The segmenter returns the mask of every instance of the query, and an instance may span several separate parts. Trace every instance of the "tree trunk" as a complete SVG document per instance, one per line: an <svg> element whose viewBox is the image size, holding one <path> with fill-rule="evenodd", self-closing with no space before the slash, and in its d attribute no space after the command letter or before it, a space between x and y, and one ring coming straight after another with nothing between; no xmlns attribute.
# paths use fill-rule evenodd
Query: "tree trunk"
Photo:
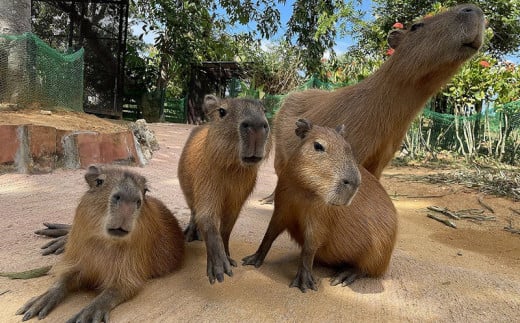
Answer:
<svg viewBox="0 0 520 323"><path fill-rule="evenodd" d="M18 35L27 32L31 31L31 0L2 0L0 3L0 34L9 35Z"/></svg>
<svg viewBox="0 0 520 323"><path fill-rule="evenodd" d="M15 44L9 44L6 39L0 38L0 62L0 74L6 75L0 83L0 101L8 101L12 103L18 103L25 86L29 87L24 80L28 77L27 64L27 47L25 41L20 41ZM31 30L31 0L0 0L0 35L20 35Z"/></svg>

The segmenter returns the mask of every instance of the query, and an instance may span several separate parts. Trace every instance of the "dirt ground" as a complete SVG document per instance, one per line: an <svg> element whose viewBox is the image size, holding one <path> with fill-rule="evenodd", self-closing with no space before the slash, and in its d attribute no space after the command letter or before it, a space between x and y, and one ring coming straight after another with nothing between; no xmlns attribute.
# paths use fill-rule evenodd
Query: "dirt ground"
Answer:
<svg viewBox="0 0 520 323"><path fill-rule="evenodd" d="M182 269L168 276L150 281L136 297L112 310L112 322L287 321L371 321L397 322L408 321L433 322L515 322L520 315L520 236L502 230L512 220L515 227L520 227L520 217L509 209L520 209L520 203L479 193L469 188L457 185L435 185L409 181L406 177L411 174L425 174L438 171L434 169L404 167L390 167L384 173L382 183L392 197L399 214L399 231L398 240L389 270L381 279L360 279L349 287L329 286L328 279L333 270L317 266L314 273L321 282L318 291L303 293L288 286L296 273L299 248L284 233L274 244L261 268L237 266L232 277L225 277L225 282L210 285L206 276L206 260L204 244L198 241L187 244L187 257ZM38 175L6 174L0 176L0 199L2 226L0 238L0 271L20 271L55 263L60 256L41 256L39 247L48 240L32 233L45 221L71 223L77 201L87 187L83 179L84 170L58 170L51 174ZM191 126L172 124L154 124L150 127L156 132L161 148L146 167L135 169L149 179L151 194L163 200L185 226L189 216L176 175L178 158ZM255 252L267 227L273 207L257 202L273 190L276 180L271 159L261 169L257 186L244 208L232 234L230 246L232 256L236 261ZM18 322L22 317L13 315L29 298L44 292L55 279L51 275L29 280L10 280L0 276L0 322ZM456 230L426 217L426 206L435 205L453 210L482 209L478 197L495 210L496 221L474 223L468 220L456 220ZM52 312L44 322L57 322L66 320L90 302L96 294L81 291L70 296Z"/></svg>

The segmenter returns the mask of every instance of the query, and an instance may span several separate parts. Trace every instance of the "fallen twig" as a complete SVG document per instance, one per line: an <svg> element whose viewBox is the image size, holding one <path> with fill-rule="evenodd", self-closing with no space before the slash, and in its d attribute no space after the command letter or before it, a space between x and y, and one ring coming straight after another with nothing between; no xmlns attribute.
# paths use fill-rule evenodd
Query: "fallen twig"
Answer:
<svg viewBox="0 0 520 323"><path fill-rule="evenodd" d="M449 194L443 194L441 195L422 195L408 196L405 197L409 198L438 198L443 197Z"/></svg>
<svg viewBox="0 0 520 323"><path fill-rule="evenodd" d="M504 231L505 230L512 233L516 234L520 234L520 230L518 229L513 228L512 224L512 220L510 218L509 220L509 226L504 227Z"/></svg>
<svg viewBox="0 0 520 323"><path fill-rule="evenodd" d="M476 215L467 215L459 214L460 218L463 219L470 219L480 221L496 221L496 219L494 216Z"/></svg>
<svg viewBox="0 0 520 323"><path fill-rule="evenodd" d="M454 219L459 220L460 218L458 215L453 212L452 212L446 208L442 208L437 206L428 206L427 209L444 214L445 215Z"/></svg>
<svg viewBox="0 0 520 323"><path fill-rule="evenodd" d="M478 197L478 200L479 204L480 204L485 208L489 210L490 212L494 214L495 213L493 209L488 205L485 203L484 202L481 197Z"/></svg>
<svg viewBox="0 0 520 323"><path fill-rule="evenodd" d="M454 223L447 219L443 219L436 216L432 214L428 213L427 215L428 217L440 222L446 225L447 226L454 228L457 228L455 224Z"/></svg>
<svg viewBox="0 0 520 323"><path fill-rule="evenodd" d="M484 210L480 209L464 209L456 212L456 213L461 214L461 213L463 214L465 213L473 215L482 214L484 213Z"/></svg>
<svg viewBox="0 0 520 323"><path fill-rule="evenodd" d="M0 272L0 276L5 277L7 277L11 279L28 279L40 277L46 275L49 270L50 270L52 266L46 266L22 272Z"/></svg>
<svg viewBox="0 0 520 323"><path fill-rule="evenodd" d="M512 233L516 234L520 234L520 229L516 229L509 227L504 227L504 231L505 230Z"/></svg>
<svg viewBox="0 0 520 323"><path fill-rule="evenodd" d="M520 210L513 209L512 207L509 207L510 210L518 215L520 215Z"/></svg>
<svg viewBox="0 0 520 323"><path fill-rule="evenodd" d="M0 296L5 294L9 292L10 292L10 290L6 290L2 292L0 292Z"/></svg>

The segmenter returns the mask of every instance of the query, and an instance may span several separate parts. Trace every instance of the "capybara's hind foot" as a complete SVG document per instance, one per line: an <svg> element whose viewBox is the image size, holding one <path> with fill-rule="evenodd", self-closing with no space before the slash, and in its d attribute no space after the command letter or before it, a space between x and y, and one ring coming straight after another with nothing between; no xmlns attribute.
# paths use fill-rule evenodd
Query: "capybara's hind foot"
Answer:
<svg viewBox="0 0 520 323"><path fill-rule="evenodd" d="M50 237L55 238L67 235L71 229L71 225L67 224L55 223L49 223L45 222L43 223L46 228L35 231L35 234L46 236Z"/></svg>
<svg viewBox="0 0 520 323"><path fill-rule="evenodd" d="M41 249L43 249L42 253L45 257L45 255L55 254L57 255L63 253L68 237L68 235L64 235L59 237L52 240L46 244L41 247Z"/></svg>
<svg viewBox="0 0 520 323"><path fill-rule="evenodd" d="M333 286L340 284L344 287L351 284L356 280L367 276L365 273L362 273L358 270L354 268L348 267L347 267L342 270L341 270L332 276L330 280L330 284Z"/></svg>
<svg viewBox="0 0 520 323"><path fill-rule="evenodd" d="M187 242L198 241L202 241L201 235L198 229L196 224L194 222L190 221L190 222L183 232L184 233L185 241Z"/></svg>
<svg viewBox="0 0 520 323"><path fill-rule="evenodd" d="M235 260L228 256L228 260L231 266L236 267L237 267L237 262Z"/></svg>
<svg viewBox="0 0 520 323"><path fill-rule="evenodd" d="M303 269L300 268L296 276L290 285L290 287L296 287L298 288L304 293L309 289L316 291L318 290L318 284L316 280L313 276L311 271Z"/></svg>
<svg viewBox="0 0 520 323"><path fill-rule="evenodd" d="M252 265L258 268L263 264L263 259L258 252L254 254L247 256L242 259L242 265L244 266L248 265Z"/></svg>
<svg viewBox="0 0 520 323"><path fill-rule="evenodd" d="M274 192L272 193L268 196L259 200L260 204L264 204L262 205L269 204L273 204L274 202Z"/></svg>

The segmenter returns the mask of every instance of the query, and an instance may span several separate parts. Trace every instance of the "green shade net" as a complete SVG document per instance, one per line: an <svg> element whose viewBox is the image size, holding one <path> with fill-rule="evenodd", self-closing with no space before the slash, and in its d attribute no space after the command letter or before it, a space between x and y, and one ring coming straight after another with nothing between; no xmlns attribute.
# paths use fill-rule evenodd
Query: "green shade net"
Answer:
<svg viewBox="0 0 520 323"><path fill-rule="evenodd" d="M0 35L0 104L5 103L17 104L19 108L35 106L47 109L54 109L59 108L78 111L83 111L83 61L84 53L83 48L73 53L61 53L50 47L36 36L30 33L25 33L17 36L7 35Z"/></svg>

